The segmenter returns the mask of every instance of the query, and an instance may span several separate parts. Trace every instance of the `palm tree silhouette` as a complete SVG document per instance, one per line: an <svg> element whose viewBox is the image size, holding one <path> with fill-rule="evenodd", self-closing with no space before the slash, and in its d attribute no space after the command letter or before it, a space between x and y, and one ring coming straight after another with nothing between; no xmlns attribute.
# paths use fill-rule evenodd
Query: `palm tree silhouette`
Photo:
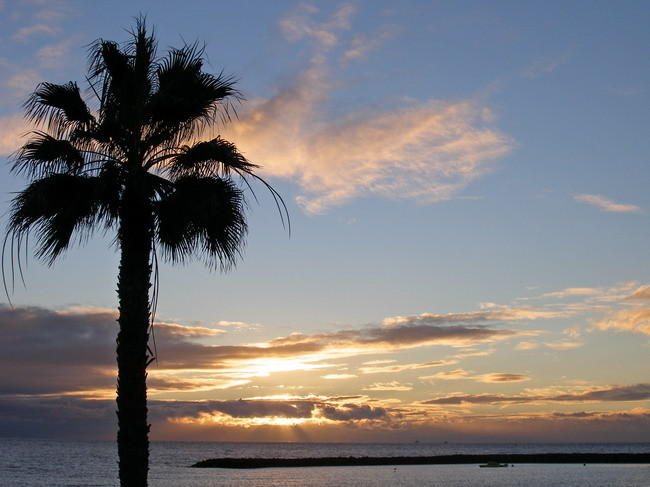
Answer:
<svg viewBox="0 0 650 487"><path fill-rule="evenodd" d="M227 270L239 258L247 231L245 191L250 189L250 178L261 182L272 193L284 224L287 209L278 193L254 172L259 167L247 160L234 145L218 136L208 141L198 140L203 130L219 120L228 121L232 102L242 100L232 77L203 73L203 48L196 44L170 49L165 56L157 57L156 35L147 32L144 17L139 18L128 42L123 45L100 39L90 45L89 98L95 105L94 110L86 103L76 82L64 84L41 83L23 105L28 119L40 126L17 153L11 170L27 176L31 182L13 198L4 248L11 251L20 268L21 248L26 247L29 233L36 234L36 255L50 266L62 252L97 229L114 230L120 255L117 290L119 307L117 402L119 470L121 486L147 486L149 451L147 409L146 369L155 357L148 345L155 309L157 256L175 264L200 256L209 267Z"/></svg>

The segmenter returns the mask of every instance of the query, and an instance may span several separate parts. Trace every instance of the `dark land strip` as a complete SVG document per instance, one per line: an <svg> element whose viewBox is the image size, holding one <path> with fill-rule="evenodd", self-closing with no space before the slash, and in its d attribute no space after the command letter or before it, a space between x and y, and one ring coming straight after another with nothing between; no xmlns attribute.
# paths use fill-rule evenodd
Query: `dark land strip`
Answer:
<svg viewBox="0 0 650 487"><path fill-rule="evenodd" d="M404 465L481 464L492 462L515 464L537 463L558 464L598 463L603 464L650 464L650 453L546 453L542 454L483 454L404 457L343 457L301 458L221 458L209 459L198 462L191 467L200 468L224 468L243 469L285 467L347 466Z"/></svg>

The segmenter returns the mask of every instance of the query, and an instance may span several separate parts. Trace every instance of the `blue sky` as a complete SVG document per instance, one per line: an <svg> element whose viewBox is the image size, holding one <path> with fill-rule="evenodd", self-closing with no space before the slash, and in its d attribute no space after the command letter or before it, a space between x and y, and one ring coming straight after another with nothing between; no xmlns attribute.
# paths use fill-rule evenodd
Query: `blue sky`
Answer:
<svg viewBox="0 0 650 487"><path fill-rule="evenodd" d="M270 196L260 187L250 209L248 246L237 268L228 274L210 273L198 263L176 268L163 265L157 316L160 321L159 364L150 371L154 438L248 439L252 427L262 439L333 439L353 426L359 440L403 441L417 429L430 440L448 437L477 440L516 438L622 440L620 431L647 431L650 393L647 365L650 329L649 242L650 64L647 59L649 3L640 1L613 2L291 1L191 2L179 9L177 2L0 2L0 155L8 163L27 129L19 106L39 81L84 81L87 44L98 38L126 41L135 16L142 12L158 34L160 51L187 42L205 42L210 71L234 74L246 99L232 124L215 128L263 168L261 173L283 195L291 216L291 236L283 226ZM22 283L10 295L15 308L1 307L8 337L0 344L6 357L0 385L0 400L6 403L3 424L32 423L41 415L59 415L72 398L84 409L104 401L108 412L113 383L111 323L115 312L116 253L109 236L98 235L48 269L31 257ZM32 378L41 363L16 353L43 339L39 353L52 364L49 384ZM1 214L24 181L9 172L7 163L0 168ZM103 357L99 364L69 358L70 343ZM77 338L44 341L50 320ZM93 435L112 437L112 411ZM78 434L85 426L70 419L64 430ZM227 401L246 399L246 413ZM514 417L523 427L505 432ZM83 373L83 387L72 384Z"/></svg>

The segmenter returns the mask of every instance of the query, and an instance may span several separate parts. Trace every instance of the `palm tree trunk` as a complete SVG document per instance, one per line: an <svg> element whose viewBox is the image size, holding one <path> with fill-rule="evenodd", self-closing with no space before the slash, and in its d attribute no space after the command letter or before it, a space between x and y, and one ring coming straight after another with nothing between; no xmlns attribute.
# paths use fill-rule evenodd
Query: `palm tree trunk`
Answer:
<svg viewBox="0 0 650 487"><path fill-rule="evenodd" d="M136 185L126 185L120 211L120 227L118 236L121 253L118 280L119 318L119 331L117 341L117 361L118 365L117 398L119 472L121 487L147 487L149 451L147 408L146 368L149 360L148 347L150 316L150 304L149 295L151 272L152 228L150 207L143 190Z"/></svg>

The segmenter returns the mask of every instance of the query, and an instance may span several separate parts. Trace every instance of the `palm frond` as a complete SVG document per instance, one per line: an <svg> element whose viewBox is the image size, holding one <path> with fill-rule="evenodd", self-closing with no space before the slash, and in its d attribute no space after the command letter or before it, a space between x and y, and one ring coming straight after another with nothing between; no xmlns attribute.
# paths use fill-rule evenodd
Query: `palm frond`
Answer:
<svg viewBox="0 0 650 487"><path fill-rule="evenodd" d="M290 219L287 207L281 195L265 180L254 172L261 167L252 163L242 154L238 150L234 144L218 136L210 141L199 142L191 146L183 146L177 154L165 161L164 171L172 180L190 175L205 177L229 177L234 173L241 177L243 182L248 188L257 202L257 197L248 179L252 178L264 185L271 194L278 210L283 225L290 233L291 229Z"/></svg>
<svg viewBox="0 0 650 487"><path fill-rule="evenodd" d="M84 156L69 140L55 138L45 132L35 131L31 139L18 151L12 170L18 173L24 173L33 178L40 178L46 175L57 172L76 173L83 168Z"/></svg>
<svg viewBox="0 0 650 487"><path fill-rule="evenodd" d="M210 124L220 118L224 121L228 120L232 104L243 99L241 93L234 87L235 79L222 73L217 76L202 72L204 48L195 43L169 52L167 57L161 60L157 72L157 90L152 96L150 106L152 132L150 146L157 145L161 139L183 140L205 124Z"/></svg>
<svg viewBox="0 0 650 487"><path fill-rule="evenodd" d="M203 256L208 266L212 268L220 267L224 271L233 266L243 247L247 230L245 215L246 202L242 191L230 180L218 178L187 176L176 180L174 192L156 204L157 234L157 242L163 256L167 261L183 263L194 257Z"/></svg>
<svg viewBox="0 0 650 487"><path fill-rule="evenodd" d="M151 57L155 55L155 42L141 31L130 48L133 54L121 49L115 42L99 41L91 48L91 82L94 90L100 93L98 140L107 141L124 146L134 137L140 139L141 129L147 118L147 106L152 87L151 74L153 70Z"/></svg>
<svg viewBox="0 0 650 487"><path fill-rule="evenodd" d="M70 246L74 233L82 241L90 236L98 220L106 215L107 211L102 209L102 203L96 199L98 195L96 178L63 174L52 174L32 182L12 200L11 214L9 222L7 235L11 235L10 239L20 243L33 231L35 233L37 246L36 255L50 265Z"/></svg>
<svg viewBox="0 0 650 487"><path fill-rule="evenodd" d="M49 129L57 135L61 135L76 127L88 124L94 120L86 104L82 98L77 84L73 81L62 85L44 82L40 84L23 105L28 120L38 124L46 124Z"/></svg>
<svg viewBox="0 0 650 487"><path fill-rule="evenodd" d="M122 80L130 68L129 61L129 57L122 52L118 43L111 41L107 41L99 39L91 44L89 50L89 61L90 65L89 72L89 79L93 81L97 80L104 83L108 83L112 80ZM103 93L107 92L106 88L102 87L97 92Z"/></svg>
<svg viewBox="0 0 650 487"><path fill-rule="evenodd" d="M151 32L147 33L146 16L142 15L136 18L136 28L131 33L133 39L129 46L127 52L134 57L133 65L136 78L141 79L152 79L157 66L156 56L157 48L157 42L155 38L155 31L152 27Z"/></svg>
<svg viewBox="0 0 650 487"><path fill-rule="evenodd" d="M249 175L259 167L246 159L244 155L239 152L235 145L218 136L210 141L199 142L191 146L183 146L178 154L168 160L163 170L173 179L187 175L214 176L228 176L233 172L242 176Z"/></svg>

